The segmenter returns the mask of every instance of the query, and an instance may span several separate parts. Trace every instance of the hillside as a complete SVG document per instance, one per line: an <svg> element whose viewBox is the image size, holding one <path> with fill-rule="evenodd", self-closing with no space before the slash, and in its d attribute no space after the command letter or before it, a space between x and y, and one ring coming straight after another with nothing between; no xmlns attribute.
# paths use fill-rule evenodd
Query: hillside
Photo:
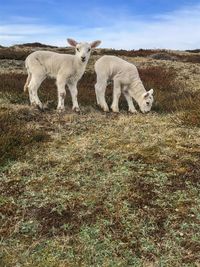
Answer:
<svg viewBox="0 0 200 267"><path fill-rule="evenodd" d="M91 57L86 72L78 85L81 114L76 114L71 111L71 101L68 91L66 101L67 111L62 114L56 113L57 95L55 81L48 78L41 86L40 97L47 105L48 109L42 112L29 107L28 95L23 93L23 86L27 77L24 67L24 59L31 52L42 48L37 46L26 45L10 47L0 47L0 211L0 266L5 267L21 266L42 267L88 266L95 267L99 266L172 267L200 267L200 246L199 195L200 147L200 51L139 50L135 51L97 49ZM132 115L127 112L127 106L124 98L120 100L120 114L104 113L97 107L94 93L95 76L93 68L95 61L104 54L114 54L136 64L146 89L155 88L155 102L151 113ZM72 48L41 47L45 49L61 52L73 53ZM107 91L107 99L110 104L112 97L111 84Z"/></svg>

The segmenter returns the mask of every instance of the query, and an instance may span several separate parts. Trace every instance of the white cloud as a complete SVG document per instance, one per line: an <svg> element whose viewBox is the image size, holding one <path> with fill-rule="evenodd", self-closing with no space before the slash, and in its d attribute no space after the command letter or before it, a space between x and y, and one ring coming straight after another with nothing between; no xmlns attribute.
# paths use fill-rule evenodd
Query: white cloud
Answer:
<svg viewBox="0 0 200 267"><path fill-rule="evenodd" d="M200 5L190 6L165 14L159 14L151 18L149 21L138 17L123 16L121 15L120 19L114 17L114 13L112 16L102 14L102 25L95 27L82 28L77 27L71 27L63 25L58 26L44 25L39 25L36 23L16 24L18 25L9 24L0 26L0 40L1 44L6 45L23 42L32 42L37 41L62 46L66 46L66 37L73 37L78 39L76 40L86 40L90 41L96 39L102 39L102 47L120 48L127 49L150 48L186 49L199 48L200 46L200 33L199 29L200 21ZM105 27L104 19L106 20L106 16L109 16Z"/></svg>

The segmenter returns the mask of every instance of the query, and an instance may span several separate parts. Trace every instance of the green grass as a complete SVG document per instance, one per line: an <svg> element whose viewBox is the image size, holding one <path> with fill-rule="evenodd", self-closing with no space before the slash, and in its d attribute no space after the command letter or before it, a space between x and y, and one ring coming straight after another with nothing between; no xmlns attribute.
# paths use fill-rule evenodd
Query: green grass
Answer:
<svg viewBox="0 0 200 267"><path fill-rule="evenodd" d="M83 114L78 115L67 109L67 113L60 115L54 109L56 105L54 83L47 81L43 86L44 91L48 90L49 94L41 93L44 101L53 100L49 110L41 113L27 106L27 97L20 93L25 77L9 79L7 75L0 80L5 82L0 86L1 104L0 116L1 128L1 143L0 192L0 266L5 267L21 266L26 267L64 267L69 266L98 267L133 266L198 267L200 250L199 198L200 146L199 115L189 124L194 113L190 112L193 102L199 96L197 92L189 103L185 97L177 98L170 110L164 97L158 93L153 112L147 115L131 115L126 112L126 106L122 100L121 107L122 111L119 115L101 113L94 103L93 74L88 74L79 85L80 89L79 97ZM180 88L169 72L161 70L161 78L167 73L174 83L167 83L167 77L160 86L160 80L155 74L158 70L149 70L150 74L146 71L141 75L147 87L156 87L170 98L170 90L174 93L173 88ZM110 102L110 91L107 98ZM68 107L71 101L67 101Z"/></svg>

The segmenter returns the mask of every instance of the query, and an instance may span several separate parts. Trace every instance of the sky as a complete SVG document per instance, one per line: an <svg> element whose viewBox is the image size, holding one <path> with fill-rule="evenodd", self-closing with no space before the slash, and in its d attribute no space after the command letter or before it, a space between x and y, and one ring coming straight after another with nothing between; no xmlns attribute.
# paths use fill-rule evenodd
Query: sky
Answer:
<svg viewBox="0 0 200 267"><path fill-rule="evenodd" d="M117 0L113 1L109 0L70 0L0 0L0 45L8 46L16 44L31 42L39 42L52 45L63 46L67 46L66 38L72 38L78 41L86 41L101 40L103 48L128 49L147 49L154 48L176 49L180 50L200 48L200 0Z"/></svg>

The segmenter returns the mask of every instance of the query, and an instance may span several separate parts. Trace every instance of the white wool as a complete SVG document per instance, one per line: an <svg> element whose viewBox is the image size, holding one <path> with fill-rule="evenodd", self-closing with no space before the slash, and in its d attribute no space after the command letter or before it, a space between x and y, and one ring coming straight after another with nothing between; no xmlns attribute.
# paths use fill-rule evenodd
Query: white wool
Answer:
<svg viewBox="0 0 200 267"><path fill-rule="evenodd" d="M66 83L71 94L73 105L73 110L79 111L79 107L77 99L77 83L83 75L88 61L91 53L91 49L96 47L102 42L96 41L90 44L85 42L86 43L78 43L72 39L68 39L68 43L76 49L76 55L61 54L49 51L38 51L34 52L27 57L25 63L26 69L27 67L28 77L26 83L24 87L24 92L28 88L30 101L32 105L35 105L42 109L43 106L38 96L37 92L39 87L44 79L49 76L56 79L56 81L58 92L58 103L57 110L64 110L64 101L66 93L65 88Z"/></svg>
<svg viewBox="0 0 200 267"><path fill-rule="evenodd" d="M95 86L95 90L96 94L97 102L103 109L105 111L109 111L109 109L105 99L105 92L108 80L113 80L114 84L113 93L113 102L111 106L113 112L119 112L118 102L122 91L126 99L129 107L129 112L135 113L136 110L133 104L132 98L134 98L143 113L150 111L153 101L153 89L147 92L144 87L140 79L138 71L135 65L128 62L118 57L114 56L104 56L96 61L95 66L95 70L97 77L97 82Z"/></svg>

